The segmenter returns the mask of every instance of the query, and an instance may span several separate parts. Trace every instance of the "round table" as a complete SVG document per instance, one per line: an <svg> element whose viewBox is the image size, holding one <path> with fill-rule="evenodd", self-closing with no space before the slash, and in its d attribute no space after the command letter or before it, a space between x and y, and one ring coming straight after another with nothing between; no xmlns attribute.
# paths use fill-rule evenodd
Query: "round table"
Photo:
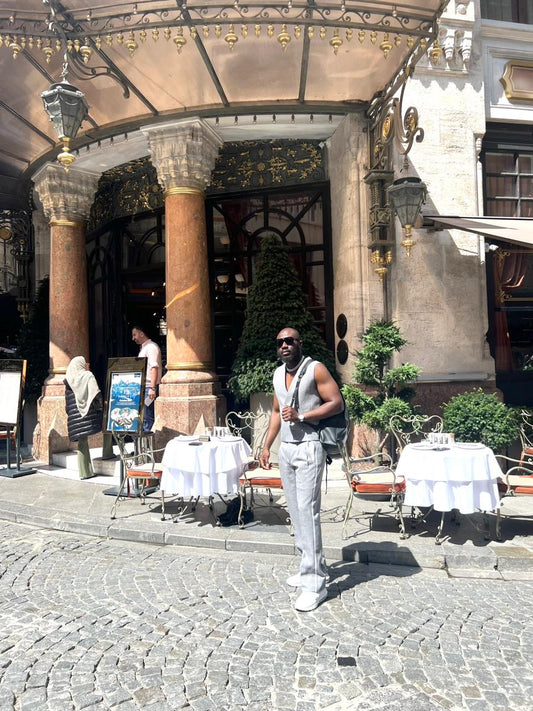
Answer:
<svg viewBox="0 0 533 711"><path fill-rule="evenodd" d="M503 475L492 450L482 444L470 443L457 443L445 449L423 443L407 445L402 452L396 470L396 475L405 477L406 485L404 504L408 506L425 507L433 506L435 510L445 512L455 509L464 514L472 514L475 510L492 511L499 507L499 498L497 479Z"/></svg>
<svg viewBox="0 0 533 711"><path fill-rule="evenodd" d="M165 494L186 497L211 497L215 494L230 494L237 493L239 489L239 479L251 451L250 447L244 439L237 437L212 438L206 442L199 442L198 438L179 436L167 442L163 456L162 463L164 468L161 483L161 488Z"/></svg>

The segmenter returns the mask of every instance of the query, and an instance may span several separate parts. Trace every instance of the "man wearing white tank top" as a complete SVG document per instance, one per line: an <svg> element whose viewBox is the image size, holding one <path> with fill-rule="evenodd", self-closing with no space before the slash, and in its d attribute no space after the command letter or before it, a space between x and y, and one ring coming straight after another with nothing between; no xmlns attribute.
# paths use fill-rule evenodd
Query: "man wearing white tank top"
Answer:
<svg viewBox="0 0 533 711"><path fill-rule="evenodd" d="M287 580L287 585L300 589L300 594L295 602L295 609L302 612L313 610L327 598L326 582L328 578L325 560L323 555L320 519L321 483L326 460L326 453L319 439L316 426L320 420L342 412L344 405L338 386L324 364L303 357L301 335L293 328L285 328L277 335L276 346L282 365L276 369L274 376L274 394L272 412L263 450L260 456L260 465L266 469L270 469L270 449L281 428L281 443L279 451L279 464L283 487L294 531L296 546L301 555L300 571ZM299 411L293 407L293 396L296 385L298 390ZM308 363L302 378L298 378L301 367Z"/></svg>

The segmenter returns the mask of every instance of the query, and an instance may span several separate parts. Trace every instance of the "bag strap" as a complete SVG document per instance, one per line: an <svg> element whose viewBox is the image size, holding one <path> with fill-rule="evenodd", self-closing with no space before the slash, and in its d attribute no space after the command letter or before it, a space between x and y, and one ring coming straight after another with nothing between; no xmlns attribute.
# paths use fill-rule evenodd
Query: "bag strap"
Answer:
<svg viewBox="0 0 533 711"><path fill-rule="evenodd" d="M291 402L291 407L297 411L299 410L299 386L302 379L308 367L313 360L308 356L300 368Z"/></svg>

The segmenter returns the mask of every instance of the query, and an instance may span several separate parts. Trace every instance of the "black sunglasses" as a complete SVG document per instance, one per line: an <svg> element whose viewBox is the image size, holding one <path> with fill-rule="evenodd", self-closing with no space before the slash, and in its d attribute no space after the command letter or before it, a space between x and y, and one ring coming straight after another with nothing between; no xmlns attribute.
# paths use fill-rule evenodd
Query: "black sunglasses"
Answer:
<svg viewBox="0 0 533 711"><path fill-rule="evenodd" d="M300 340L293 337L286 337L284 338L280 338L276 340L276 344L278 349L282 347L285 342L289 347L293 345Z"/></svg>

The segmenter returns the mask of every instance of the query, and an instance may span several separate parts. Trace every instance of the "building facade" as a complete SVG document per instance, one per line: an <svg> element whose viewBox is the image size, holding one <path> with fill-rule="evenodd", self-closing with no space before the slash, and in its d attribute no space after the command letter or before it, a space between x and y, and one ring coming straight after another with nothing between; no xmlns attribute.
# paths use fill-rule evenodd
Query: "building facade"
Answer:
<svg viewBox="0 0 533 711"><path fill-rule="evenodd" d="M156 428L163 437L215 423L226 407L225 384L242 326L246 295L263 234L275 231L288 245L311 310L329 346L337 353L337 368L344 381L352 380L353 357L365 329L374 319L393 318L409 342L398 357L422 367L417 400L426 411L435 411L454 393L476 386L501 390L508 403L531 405L529 370L532 366L533 280L530 245L512 240L512 230L491 231L491 224L473 225L473 217L530 218L533 195L533 43L533 8L522 0L415 3L414 13L431 12L418 36L391 30L398 14L391 3L373 3L386 13L388 25L355 19L357 3L339 3L338 13L352 12L353 31L338 29L320 17L312 24L241 25L186 23L186 6L167 40L164 24L149 20L161 35L144 64L134 60L146 40L137 26L119 35L94 12L88 28L101 24L84 45L93 50L86 66L96 66L95 57L108 40L107 73L92 81L93 126L77 137L76 159L67 172L53 158L50 148L34 146L25 171L4 170L2 197L5 208L20 207L21 185L30 178L33 194L34 283L49 273L51 282L50 374L39 408L37 454L45 458L68 445L62 412L64 371L71 357L85 353L102 383L108 357L132 354L129 332L137 320L150 324L163 348L166 372L156 410ZM389 204L387 187L402 176L420 178L427 187L427 199L412 232L414 244L408 251L402 246L403 230ZM3 35L2 66L17 66L35 51L13 34L7 17L0 25ZM167 80L163 41L184 59L183 81L191 110L176 104L175 76ZM255 32L259 42L273 40L283 62L274 66L261 43L256 58L247 33ZM75 19L53 16L67 36L75 34ZM365 48L364 63L355 62L347 47ZM461 230L437 219L444 216L461 218ZM103 121L102 97L117 106ZM13 100L10 113L29 120ZM155 101L158 109L145 119L146 111ZM192 61L192 47L205 61ZM81 12L82 3L72 2L72 12ZM292 95L285 82L291 80L297 88ZM150 3L139 3L137 11L142 14ZM318 55L317 41L329 54Z"/></svg>

